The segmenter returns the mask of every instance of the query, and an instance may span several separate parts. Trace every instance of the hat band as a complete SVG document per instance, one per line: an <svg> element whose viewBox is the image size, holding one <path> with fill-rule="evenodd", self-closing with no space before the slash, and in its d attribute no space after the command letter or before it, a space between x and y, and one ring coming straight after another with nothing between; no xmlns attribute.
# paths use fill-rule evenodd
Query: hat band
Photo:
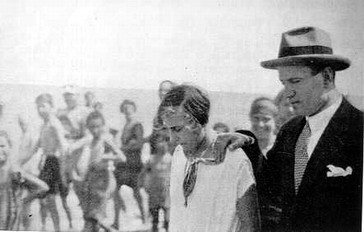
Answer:
<svg viewBox="0 0 364 232"><path fill-rule="evenodd" d="M332 48L324 46L301 46L299 47L287 47L281 48L280 52L278 57L280 58L289 56L304 55L323 54L333 54L333 52Z"/></svg>

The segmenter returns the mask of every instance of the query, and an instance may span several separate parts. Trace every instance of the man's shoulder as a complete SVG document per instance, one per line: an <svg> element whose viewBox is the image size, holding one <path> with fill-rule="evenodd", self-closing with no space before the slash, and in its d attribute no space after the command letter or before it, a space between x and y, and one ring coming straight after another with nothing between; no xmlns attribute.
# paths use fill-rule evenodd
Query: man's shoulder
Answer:
<svg viewBox="0 0 364 232"><path fill-rule="evenodd" d="M348 101L344 98L342 103L339 109L341 108L343 110L341 111L338 110L337 112L340 112L345 115L363 120L364 113L360 110L354 106Z"/></svg>
<svg viewBox="0 0 364 232"><path fill-rule="evenodd" d="M302 120L304 120L304 116L296 116L292 118L283 124L280 130L281 131L290 131L293 129L291 128L296 128L298 126L302 123Z"/></svg>

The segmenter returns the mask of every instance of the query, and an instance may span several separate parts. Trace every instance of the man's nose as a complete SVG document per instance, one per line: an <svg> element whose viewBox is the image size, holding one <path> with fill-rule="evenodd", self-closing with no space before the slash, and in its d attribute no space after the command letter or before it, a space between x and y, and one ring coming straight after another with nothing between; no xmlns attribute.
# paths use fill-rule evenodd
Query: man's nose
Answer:
<svg viewBox="0 0 364 232"><path fill-rule="evenodd" d="M296 91L293 89L286 88L285 90L285 94L287 98L287 99L291 99L296 95Z"/></svg>

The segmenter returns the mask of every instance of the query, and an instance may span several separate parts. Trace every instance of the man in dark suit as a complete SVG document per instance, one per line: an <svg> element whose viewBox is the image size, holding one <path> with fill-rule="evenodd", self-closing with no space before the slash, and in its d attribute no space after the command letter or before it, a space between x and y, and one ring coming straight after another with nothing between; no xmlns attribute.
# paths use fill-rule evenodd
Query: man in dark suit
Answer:
<svg viewBox="0 0 364 232"><path fill-rule="evenodd" d="M333 54L329 35L321 29L312 27L304 27L291 30L282 34L282 39L278 58L262 62L261 65L265 68L278 70L280 80L284 86L286 94L295 111L298 116L289 121L280 129L274 146L268 154L262 170L262 177L257 180L261 190L262 214L266 214L268 208L278 209L280 216L278 220L278 231L361 231L362 181L363 149L363 113L350 104L335 87L335 72L343 70L350 66L350 61L346 58Z"/></svg>

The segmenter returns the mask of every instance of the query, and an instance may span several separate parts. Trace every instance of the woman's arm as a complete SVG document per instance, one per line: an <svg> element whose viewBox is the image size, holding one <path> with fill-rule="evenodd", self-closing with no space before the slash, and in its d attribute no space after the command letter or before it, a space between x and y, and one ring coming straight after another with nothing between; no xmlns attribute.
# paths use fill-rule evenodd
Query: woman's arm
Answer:
<svg viewBox="0 0 364 232"><path fill-rule="evenodd" d="M134 130L130 133L133 133L134 137L134 138L128 141L128 143L123 146L122 147L122 151L128 152L129 151L141 150L143 146L144 142L144 139L143 134L144 136L143 126L139 123L137 123L137 124L133 126L131 130Z"/></svg>
<svg viewBox="0 0 364 232"><path fill-rule="evenodd" d="M106 133L103 137L103 139L105 143L111 150L113 154L109 158L109 155L105 155L104 154L103 159L116 160L121 160L122 162L126 162L126 157L116 145L113 140L112 136L108 136Z"/></svg>
<svg viewBox="0 0 364 232"><path fill-rule="evenodd" d="M87 137L84 137L80 139L73 143L69 144L67 148L67 152L69 155L73 153L76 150L78 150L82 148L86 145L90 143L91 139L92 138L85 136Z"/></svg>
<svg viewBox="0 0 364 232"><path fill-rule="evenodd" d="M260 215L259 211L258 198L255 184L252 184L244 194L244 195L240 197L237 201L236 210L237 208L237 213L239 220L239 225L237 229L238 232L243 232L260 231Z"/></svg>
<svg viewBox="0 0 364 232"><path fill-rule="evenodd" d="M246 155L241 149L241 154L238 156L244 157L240 165L237 175L238 180L237 185L237 193L236 212L239 219L239 225L237 231L242 232L261 231L261 226L260 213L258 201L258 196L255 179L251 163Z"/></svg>

